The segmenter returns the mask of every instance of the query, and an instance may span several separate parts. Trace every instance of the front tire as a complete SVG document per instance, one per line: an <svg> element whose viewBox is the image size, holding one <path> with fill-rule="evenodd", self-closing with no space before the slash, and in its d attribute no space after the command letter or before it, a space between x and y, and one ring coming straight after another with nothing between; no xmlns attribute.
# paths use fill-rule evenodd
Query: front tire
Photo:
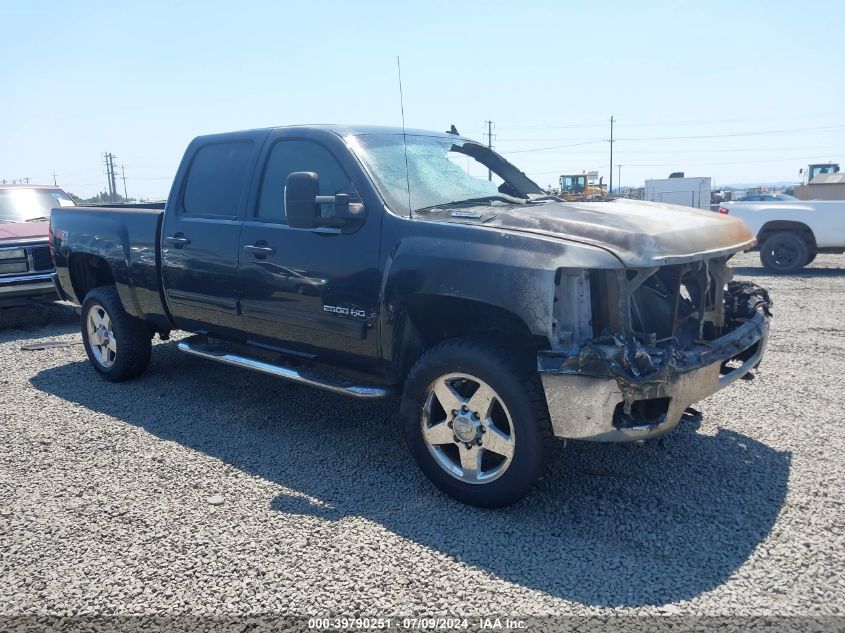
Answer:
<svg viewBox="0 0 845 633"><path fill-rule="evenodd" d="M139 376L148 366L151 354L151 332L144 323L128 315L125 311L115 287L111 286L101 286L93 289L86 295L81 312L81 327L84 346L90 362L96 371L108 381L117 382L128 380Z"/></svg>
<svg viewBox="0 0 845 633"><path fill-rule="evenodd" d="M801 236L793 232L781 231L771 235L764 240L760 248L760 259L764 267L771 272L784 274L799 271L809 260L809 248Z"/></svg>
<svg viewBox="0 0 845 633"><path fill-rule="evenodd" d="M428 351L412 367L405 384L402 400L402 414L407 444L414 458L427 477L445 493L464 503L487 508L507 506L522 498L540 477L545 469L552 442L551 426L543 392L531 355L523 356L488 343L462 339L444 341Z"/></svg>

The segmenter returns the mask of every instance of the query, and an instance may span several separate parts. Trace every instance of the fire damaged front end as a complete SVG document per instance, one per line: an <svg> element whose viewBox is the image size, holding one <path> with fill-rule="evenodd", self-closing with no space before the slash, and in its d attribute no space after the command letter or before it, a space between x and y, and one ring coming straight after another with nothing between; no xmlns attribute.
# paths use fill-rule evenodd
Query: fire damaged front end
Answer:
<svg viewBox="0 0 845 633"><path fill-rule="evenodd" d="M748 282L733 282L727 256L657 267L608 270L559 269L555 279L554 313L551 348L538 354L538 366L556 436L596 441L635 441L659 436L677 425L687 407L750 373L759 363L767 342L771 303L765 290Z"/></svg>

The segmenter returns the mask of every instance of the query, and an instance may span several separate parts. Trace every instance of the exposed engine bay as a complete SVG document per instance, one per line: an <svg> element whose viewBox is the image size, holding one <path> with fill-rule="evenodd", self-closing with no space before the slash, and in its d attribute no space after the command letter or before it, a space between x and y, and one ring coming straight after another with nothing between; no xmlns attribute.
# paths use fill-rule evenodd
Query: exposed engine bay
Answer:
<svg viewBox="0 0 845 633"><path fill-rule="evenodd" d="M670 384L679 374L719 363L718 381L722 387L739 377L746 377L759 360L758 347L765 342L771 303L767 291L752 283L730 281L732 274L725 257L695 262L642 269L586 271L580 270L560 270L557 274L553 329L554 335L553 348L538 355L538 367L541 373L615 379L622 398L613 413L613 425L618 428L660 425L665 421L672 395Z"/></svg>

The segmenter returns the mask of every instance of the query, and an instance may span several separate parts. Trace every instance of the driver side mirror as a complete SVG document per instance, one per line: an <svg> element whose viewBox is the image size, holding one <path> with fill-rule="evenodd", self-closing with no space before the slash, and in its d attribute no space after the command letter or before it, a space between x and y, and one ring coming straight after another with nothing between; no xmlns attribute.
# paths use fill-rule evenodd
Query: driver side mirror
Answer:
<svg viewBox="0 0 845 633"><path fill-rule="evenodd" d="M284 193L285 211L289 226L296 228L341 227L355 220L363 220L365 213L364 205L358 202L351 202L349 194L340 193L332 196L319 196L319 175L314 172L293 172L287 177ZM334 210L331 216L323 217L320 206L324 205L333 205Z"/></svg>
<svg viewBox="0 0 845 633"><path fill-rule="evenodd" d="M320 209L316 201L319 191L319 179L318 174L311 172L294 172L287 177L284 194L285 213L290 227L297 228L314 228L319 227Z"/></svg>

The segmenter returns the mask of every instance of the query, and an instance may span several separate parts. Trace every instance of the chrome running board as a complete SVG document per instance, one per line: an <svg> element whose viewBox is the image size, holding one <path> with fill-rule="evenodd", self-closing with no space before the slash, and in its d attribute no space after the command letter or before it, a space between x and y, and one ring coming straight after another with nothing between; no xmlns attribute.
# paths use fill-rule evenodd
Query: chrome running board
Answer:
<svg viewBox="0 0 845 633"><path fill-rule="evenodd" d="M297 368L254 358L228 350L225 343L210 342L205 336L197 335L179 341L177 345L178 349L189 354L233 366L256 371L291 381L361 399L379 399L391 395L391 391L386 387L356 384L346 378L324 373L308 368Z"/></svg>

